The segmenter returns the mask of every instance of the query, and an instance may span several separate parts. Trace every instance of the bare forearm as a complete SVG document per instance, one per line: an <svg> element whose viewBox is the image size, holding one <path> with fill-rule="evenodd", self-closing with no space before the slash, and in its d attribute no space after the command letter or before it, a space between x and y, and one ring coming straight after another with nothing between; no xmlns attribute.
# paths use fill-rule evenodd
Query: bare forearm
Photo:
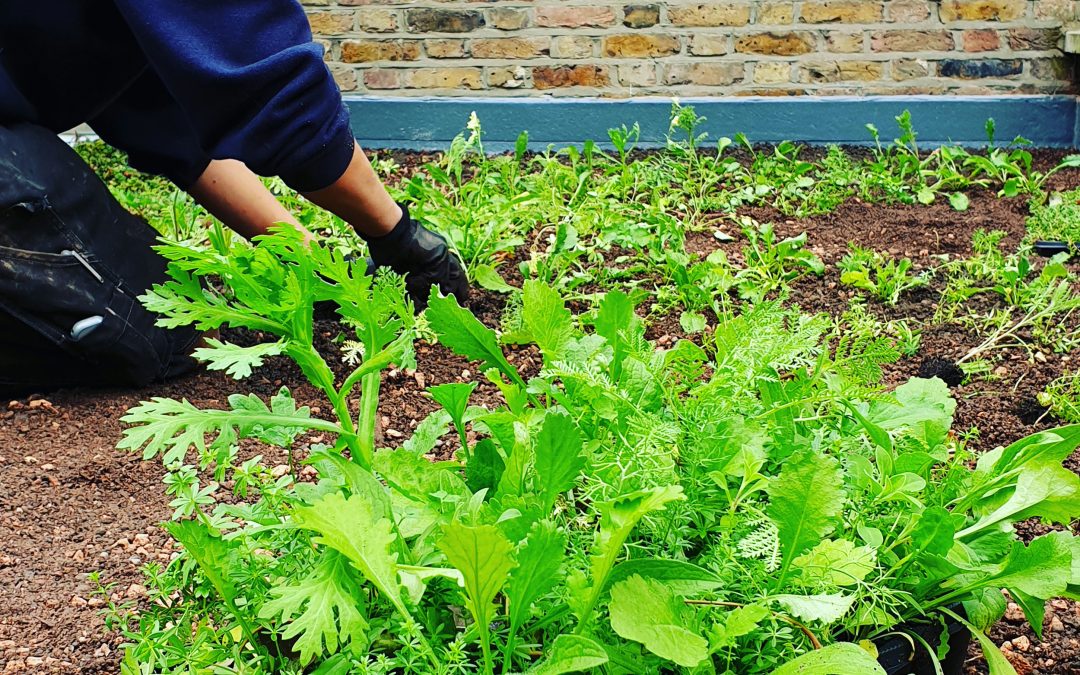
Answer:
<svg viewBox="0 0 1080 675"><path fill-rule="evenodd" d="M272 225L279 223L289 223L302 230L302 226L289 211L284 208L255 175L241 162L233 160L213 160L189 191L194 199L231 229L248 239L266 233Z"/></svg>
<svg viewBox="0 0 1080 675"><path fill-rule="evenodd" d="M387 191L371 166L362 150L356 145L351 162L343 175L327 188L304 194L308 199L340 217L348 223L361 235L369 238L388 234L402 218L402 211Z"/></svg>

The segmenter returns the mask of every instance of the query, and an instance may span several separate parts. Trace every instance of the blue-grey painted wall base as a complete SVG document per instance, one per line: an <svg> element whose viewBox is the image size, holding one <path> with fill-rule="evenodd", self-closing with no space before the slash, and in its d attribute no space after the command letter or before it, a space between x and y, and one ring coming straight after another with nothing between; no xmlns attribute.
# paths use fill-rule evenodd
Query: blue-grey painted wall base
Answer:
<svg viewBox="0 0 1080 675"><path fill-rule="evenodd" d="M986 145L985 122L989 117L996 121L996 141L1006 143L1019 135L1031 140L1037 148L1080 148L1080 118L1077 98L1069 96L964 97L960 96L890 96L886 97L682 98L708 121L702 126L712 140L742 132L755 144L791 140L813 145L836 144L866 145L872 141L865 124L872 123L880 130L883 140L889 142L899 133L894 117L909 109L922 148L949 143L973 146ZM351 111L354 132L364 147L439 151L464 130L471 111L478 113L483 127L485 148L496 153L511 149L521 131L528 130L531 150L577 145L589 139L608 146L607 129L637 123L641 126L641 148L662 146L668 130L671 98L640 98L624 100L565 98L431 98L350 96L345 99Z"/></svg>

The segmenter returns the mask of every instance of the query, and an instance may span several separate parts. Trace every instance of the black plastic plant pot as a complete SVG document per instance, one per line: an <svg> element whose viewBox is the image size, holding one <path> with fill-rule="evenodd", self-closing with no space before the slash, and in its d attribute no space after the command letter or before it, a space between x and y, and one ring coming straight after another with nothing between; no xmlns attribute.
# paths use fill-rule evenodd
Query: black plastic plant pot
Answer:
<svg viewBox="0 0 1080 675"><path fill-rule="evenodd" d="M942 632L940 624L936 623L906 624L895 632L909 635L894 634L875 640L875 644L878 650L878 661L888 675L934 675L938 672L935 667L936 651L941 642ZM941 672L945 675L961 675L971 637L970 632L966 626L950 617L946 617L949 649L945 659L940 662ZM910 636L911 632L919 635L930 647L932 651L928 651L924 645Z"/></svg>
<svg viewBox="0 0 1080 675"><path fill-rule="evenodd" d="M1037 240L1034 244L1034 249L1040 256L1047 257L1051 257L1060 253L1067 252L1071 255L1075 255L1080 254L1080 245L1074 244L1070 245L1069 243L1063 241L1049 240Z"/></svg>

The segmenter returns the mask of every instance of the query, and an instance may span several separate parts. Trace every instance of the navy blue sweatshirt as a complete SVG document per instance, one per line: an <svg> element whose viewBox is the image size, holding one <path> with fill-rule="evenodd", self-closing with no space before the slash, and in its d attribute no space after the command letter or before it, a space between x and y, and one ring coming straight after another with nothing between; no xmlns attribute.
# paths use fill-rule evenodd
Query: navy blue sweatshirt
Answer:
<svg viewBox="0 0 1080 675"><path fill-rule="evenodd" d="M292 0L0 0L0 125L29 121L59 132L87 121L103 139L127 152L137 168L165 175L182 187L190 186L212 159L242 159L256 174L281 176L287 184L301 191L319 190L339 179L351 159L354 145L347 111L299 4Z"/></svg>

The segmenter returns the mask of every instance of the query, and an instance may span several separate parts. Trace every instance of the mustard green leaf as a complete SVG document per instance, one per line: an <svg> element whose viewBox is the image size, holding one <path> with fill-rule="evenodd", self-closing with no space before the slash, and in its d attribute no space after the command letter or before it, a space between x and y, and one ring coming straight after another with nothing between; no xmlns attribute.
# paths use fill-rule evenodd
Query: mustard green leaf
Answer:
<svg viewBox="0 0 1080 675"><path fill-rule="evenodd" d="M797 556L832 532L835 520L842 510L844 498L841 488L843 481L838 460L813 451L807 450L791 457L785 463L779 475L768 487L769 503L766 513L777 529L785 570Z"/></svg>
<svg viewBox="0 0 1080 675"><path fill-rule="evenodd" d="M589 638L570 634L562 634L557 637L548 649L545 659L527 671L527 675L562 675L578 672L586 672L593 668L597 668L607 663L609 658L603 647Z"/></svg>
<svg viewBox="0 0 1080 675"><path fill-rule="evenodd" d="M612 629L623 638L642 643L652 653L685 667L694 668L708 657L708 642L688 626L688 611L681 598L662 583L634 575L612 586L609 610Z"/></svg>

